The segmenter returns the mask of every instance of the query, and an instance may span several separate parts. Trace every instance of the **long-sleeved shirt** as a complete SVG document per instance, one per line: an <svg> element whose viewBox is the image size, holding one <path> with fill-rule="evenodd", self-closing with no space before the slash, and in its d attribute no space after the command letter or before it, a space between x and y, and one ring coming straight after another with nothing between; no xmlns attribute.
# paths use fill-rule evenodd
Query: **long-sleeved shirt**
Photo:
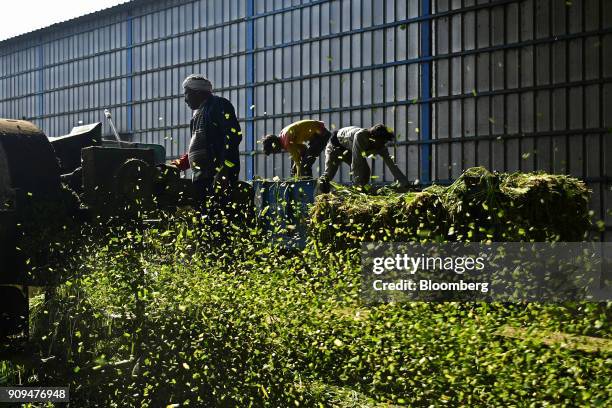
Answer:
<svg viewBox="0 0 612 408"><path fill-rule="evenodd" d="M302 154L306 147L305 143L310 141L315 137L321 137L325 131L325 126L323 122L315 120L300 120L287 126L280 131L279 135L281 147L290 154L297 168L298 178L300 174Z"/></svg>
<svg viewBox="0 0 612 408"><path fill-rule="evenodd" d="M203 179L211 180L220 175L227 177L231 183L237 181L240 167L239 152L239 145L242 139L242 133L232 103L226 99L212 94L194 113L190 124L190 128L192 136L188 152L189 163L193 174L192 178L194 181Z"/></svg>
<svg viewBox="0 0 612 408"><path fill-rule="evenodd" d="M370 134L367 129L352 126L339 129L337 133L337 139L341 146L350 151L352 156L351 165L351 169L353 173L353 180L356 185L364 185L368 183L370 179L370 169L366 158L373 153L380 156L395 178L402 184L408 184L408 179L394 162L391 158L386 147L378 149L371 149Z"/></svg>

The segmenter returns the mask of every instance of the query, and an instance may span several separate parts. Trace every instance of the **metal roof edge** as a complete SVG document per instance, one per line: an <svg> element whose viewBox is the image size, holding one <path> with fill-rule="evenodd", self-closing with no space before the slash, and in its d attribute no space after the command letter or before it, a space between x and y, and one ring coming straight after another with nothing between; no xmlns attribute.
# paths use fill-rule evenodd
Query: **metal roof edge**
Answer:
<svg viewBox="0 0 612 408"><path fill-rule="evenodd" d="M48 31L52 31L77 22L86 22L102 16L105 16L128 10L141 4L151 3L151 0L125 0L124 2L119 4L79 16L44 27L8 38L0 41L0 47L2 47L18 41L21 41L33 38L37 38L42 34Z"/></svg>

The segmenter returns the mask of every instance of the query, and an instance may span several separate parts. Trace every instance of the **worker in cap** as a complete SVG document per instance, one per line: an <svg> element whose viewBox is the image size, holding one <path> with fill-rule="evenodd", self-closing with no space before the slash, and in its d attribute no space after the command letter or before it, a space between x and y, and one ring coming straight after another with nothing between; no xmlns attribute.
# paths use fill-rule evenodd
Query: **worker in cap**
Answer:
<svg viewBox="0 0 612 408"><path fill-rule="evenodd" d="M222 200L228 199L232 188L238 180L240 166L239 155L239 147L242 137L241 129L236 116L234 107L231 102L224 98L213 94L213 88L211 83L208 79L201 75L194 74L187 77L183 83L185 102L194 112L190 124L191 139L188 152L179 159L172 162L181 170L191 169L193 182L196 194L196 199L203 200L213 195L220 196Z"/></svg>
<svg viewBox="0 0 612 408"><path fill-rule="evenodd" d="M282 129L278 135L268 135L263 138L262 142L264 153L268 155L285 151L289 152L293 161L292 169L292 173L300 177L312 177L312 167L316 160L323 151L332 133L325 126L323 122L315 120L300 120L289 125Z"/></svg>
<svg viewBox="0 0 612 408"><path fill-rule="evenodd" d="M386 144L396 139L394 135L384 124L377 124L370 128L362 128L354 126L344 127L333 132L325 150L325 170L319 181L320 192L330 192L330 182L334 177L341 163L345 162L351 166L352 179L355 185L363 187L369 183L371 171L366 158L374 154L380 156L395 178L403 186L407 186L409 183L407 178L394 162L388 152Z"/></svg>

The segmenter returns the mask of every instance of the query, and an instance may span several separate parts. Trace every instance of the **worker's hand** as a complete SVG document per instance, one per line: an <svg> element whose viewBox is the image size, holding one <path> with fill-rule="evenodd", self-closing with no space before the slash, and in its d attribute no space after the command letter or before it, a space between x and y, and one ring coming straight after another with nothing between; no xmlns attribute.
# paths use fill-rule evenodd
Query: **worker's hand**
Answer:
<svg viewBox="0 0 612 408"><path fill-rule="evenodd" d="M413 183L410 183L407 179L403 179L398 181L400 191L405 192L409 191L414 187Z"/></svg>
<svg viewBox="0 0 612 408"><path fill-rule="evenodd" d="M186 171L190 167L188 155L186 154L179 158L171 161L171 164L175 166L180 170L182 171Z"/></svg>
<svg viewBox="0 0 612 408"><path fill-rule="evenodd" d="M329 193L331 190L331 186L329 180L326 179L328 178L322 177L319 180L318 184L318 188L321 194L322 193Z"/></svg>
<svg viewBox="0 0 612 408"><path fill-rule="evenodd" d="M355 190L366 194L372 193L374 189L372 185L370 184L355 184L354 186Z"/></svg>

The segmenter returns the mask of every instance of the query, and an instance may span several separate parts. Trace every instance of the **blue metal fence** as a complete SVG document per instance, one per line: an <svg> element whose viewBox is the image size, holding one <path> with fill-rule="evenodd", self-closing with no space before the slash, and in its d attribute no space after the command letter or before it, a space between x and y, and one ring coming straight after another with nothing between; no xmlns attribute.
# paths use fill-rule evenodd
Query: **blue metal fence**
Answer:
<svg viewBox="0 0 612 408"><path fill-rule="evenodd" d="M421 131L421 141L425 142L421 146L420 160L421 164L422 183L427 184L431 182L430 165L431 167L431 151L430 144L426 142L431 140L431 122L432 118L431 109L431 100L432 78L431 61L427 59L431 56L431 32L432 26L429 20L425 20L421 25L421 53L420 57L425 59L421 64L421 97L422 95L421 122L422 126ZM422 17L429 19L432 15L431 5L430 0L422 0Z"/></svg>

